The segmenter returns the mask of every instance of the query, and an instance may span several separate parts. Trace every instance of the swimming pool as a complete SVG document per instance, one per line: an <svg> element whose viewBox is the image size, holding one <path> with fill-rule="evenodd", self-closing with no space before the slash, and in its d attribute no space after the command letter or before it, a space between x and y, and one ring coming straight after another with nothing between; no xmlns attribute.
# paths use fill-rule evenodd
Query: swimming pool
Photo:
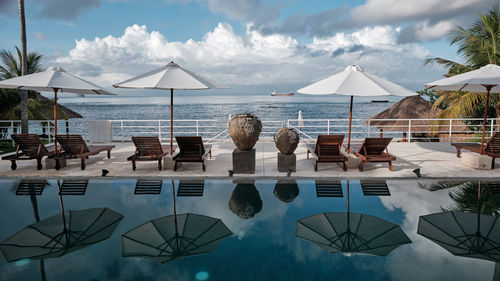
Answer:
<svg viewBox="0 0 500 281"><path fill-rule="evenodd" d="M153 181L126 179L88 179L73 181L53 179L30 181L0 179L0 241L4 241L34 222L37 213L42 222L47 218L60 216L63 208L67 217L70 211L106 208L124 217L116 217L108 238L62 256L44 259L43 264L36 258L19 258L22 250L16 251L19 261L7 262L4 255L0 260L0 280L39 280L43 274L49 280L448 280L493 280L495 262L482 259L458 257L416 232L420 216L466 207L476 208L477 180L469 183L432 180L389 179L385 181L335 180L234 180L229 179L211 180L160 179ZM138 247L125 251L121 236L152 220L174 214L174 200L177 219L183 222L182 214L198 215L200 220L196 222L200 236L204 235L202 216L212 218L226 226L230 234L222 232L222 238L211 232L211 236L217 243L204 254L185 257L179 252L174 260L161 263L138 257L122 257L125 252L138 254ZM361 250L348 250L344 253L329 253L308 239L296 237L297 221L326 213L351 213L378 218L379 223L367 227L365 232L376 231L378 225L386 222L397 226L409 241L384 236L380 233L375 235L386 242L392 238L394 247L386 256L368 255ZM500 211L497 183L482 181L484 206L488 206L488 212ZM353 233L357 225L351 215ZM318 225L324 230L330 226ZM144 231L142 235L148 235L152 232ZM64 195L59 195L60 185ZM195 226L186 222L187 228ZM307 228L314 228L312 223Z"/></svg>

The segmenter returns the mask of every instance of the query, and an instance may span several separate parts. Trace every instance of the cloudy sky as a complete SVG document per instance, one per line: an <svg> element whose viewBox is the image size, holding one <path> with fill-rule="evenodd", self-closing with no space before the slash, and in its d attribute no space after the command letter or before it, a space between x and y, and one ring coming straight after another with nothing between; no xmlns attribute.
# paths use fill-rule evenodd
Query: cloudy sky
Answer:
<svg viewBox="0 0 500 281"><path fill-rule="evenodd" d="M291 91L341 71L349 64L360 64L365 70L414 90L422 89L425 83L442 78L444 68L423 66L424 59L437 56L457 60L456 48L449 45L447 33L456 26L470 26L479 13L487 11L492 4L487 0L357 0L349 1L315 0L266 1L261 0L25 0L29 49L44 54L43 66L58 65L71 72L106 86L165 64L172 60L186 68L238 89L238 85L259 85L264 89L266 85L280 85L282 89ZM0 0L1 49L13 50L20 42L17 0Z"/></svg>

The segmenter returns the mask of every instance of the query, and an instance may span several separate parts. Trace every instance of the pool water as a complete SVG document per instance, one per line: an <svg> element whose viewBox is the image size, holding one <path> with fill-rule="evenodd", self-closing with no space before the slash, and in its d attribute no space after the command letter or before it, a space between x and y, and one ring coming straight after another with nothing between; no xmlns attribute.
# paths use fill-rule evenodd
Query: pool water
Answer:
<svg viewBox="0 0 500 281"><path fill-rule="evenodd" d="M416 233L420 216L456 209L476 209L477 196L469 189L477 186L477 180L471 184L433 180L397 180L377 181L343 180L339 181L287 180L195 180L163 179L154 182L129 179L92 179L76 182L51 179L35 182L5 179L0 180L0 241L4 241L35 221L36 214L41 220L60 215L62 207L65 212L95 208L106 208L124 217L111 229L109 238L58 257L46 258L39 256L7 262L5 255L0 260L0 280L54 280L304 280L494 280L495 261L455 256L429 239ZM380 218L380 223L368 227L364 232L375 232L384 223L395 224L410 241L398 243L387 256L370 255L360 252L330 253L309 240L296 237L297 220L325 213L348 213ZM140 246L125 251L121 236L150 221L174 214L174 201L178 221L182 221L186 212L199 220L180 228L196 228L200 236L211 234L212 240L219 238L212 232L200 230L205 227L203 217L209 217L225 226L232 235L222 238L204 254L183 257L189 253L176 252L175 258L163 264L143 257L121 257L126 253L138 254ZM487 188L488 198L483 197L483 211L495 216L500 210L500 203L497 184L482 182ZM142 230L134 239L154 235L154 230ZM63 195L59 195L60 186L65 187ZM23 236L23 241L31 239ZM387 239L380 234L381 240Z"/></svg>

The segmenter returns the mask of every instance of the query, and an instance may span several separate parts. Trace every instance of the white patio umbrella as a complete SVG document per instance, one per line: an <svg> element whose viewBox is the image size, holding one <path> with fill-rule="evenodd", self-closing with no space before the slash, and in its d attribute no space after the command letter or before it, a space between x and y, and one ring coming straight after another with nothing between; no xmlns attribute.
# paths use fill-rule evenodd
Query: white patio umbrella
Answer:
<svg viewBox="0 0 500 281"><path fill-rule="evenodd" d="M482 155L484 151L484 144L485 132L490 93L500 93L500 66L489 64L478 69L429 83L424 86L428 89L451 91L462 91L487 93L482 132L482 136L480 154Z"/></svg>
<svg viewBox="0 0 500 281"><path fill-rule="evenodd" d="M197 90L223 88L230 88L222 84L210 80L196 74L181 67L173 62L171 62L165 66L112 85L116 88L130 88L170 90L171 95L170 118L171 123L170 130L170 152L172 155L173 149L173 90Z"/></svg>
<svg viewBox="0 0 500 281"><path fill-rule="evenodd" d="M409 96L416 95L416 93L401 86L371 74L364 71L360 66L354 65L348 65L344 71L314 83L296 91L305 94L317 95L332 94L347 95L351 96L350 103L348 138L348 151L350 148L351 128L352 118L353 96L386 96L390 95L399 96Z"/></svg>
<svg viewBox="0 0 500 281"><path fill-rule="evenodd" d="M76 76L69 74L59 67L50 67L45 71L17 77L0 81L0 88L24 90L43 91L41 92L47 91L54 92L54 141L57 134L57 96L59 92L61 93L66 92L80 94L112 95L114 94L104 90L99 86ZM55 150L57 153L57 145L55 145Z"/></svg>

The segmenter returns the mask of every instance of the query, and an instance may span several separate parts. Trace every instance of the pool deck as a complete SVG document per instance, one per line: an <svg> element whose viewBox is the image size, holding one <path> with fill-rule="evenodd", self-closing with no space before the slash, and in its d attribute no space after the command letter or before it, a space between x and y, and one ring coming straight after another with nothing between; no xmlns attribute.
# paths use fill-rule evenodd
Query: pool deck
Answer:
<svg viewBox="0 0 500 281"><path fill-rule="evenodd" d="M398 158L394 163L394 171L389 171L387 163L371 163L365 164L364 171L360 172L357 168L351 168L345 173L339 164L320 163L318 172L314 171L314 158L307 159L305 144L301 143L295 152L297 156L297 172L292 173L291 177L299 179L334 178L416 178L413 170L420 167L423 178L439 178L462 179L473 178L500 179L500 164L497 158L496 169L490 170L478 170L461 165L454 148L448 143L403 143L393 142L389 147L389 152ZM201 163L183 163L176 172L169 170L158 171L156 161L137 162L137 169L133 171L130 162L125 159L134 153L134 147L132 143L112 143L117 146L112 150L111 159L107 159L105 152L89 158L84 172L80 168L80 159L68 160L66 167L58 171L45 168L45 159L43 163L44 167L41 171L36 170L36 160L17 161L18 167L14 172L10 168L10 161L0 161L0 178L21 178L46 177L51 178L100 177L102 169L109 170L108 177L130 178L145 177L203 178L228 178L228 170L232 169L232 152L235 146L232 142L214 144L212 150L212 158L206 161L207 171L203 172L201 168ZM234 178L287 178L286 173L277 171L277 150L273 142L260 141L256 145L256 169L255 174L234 174Z"/></svg>

